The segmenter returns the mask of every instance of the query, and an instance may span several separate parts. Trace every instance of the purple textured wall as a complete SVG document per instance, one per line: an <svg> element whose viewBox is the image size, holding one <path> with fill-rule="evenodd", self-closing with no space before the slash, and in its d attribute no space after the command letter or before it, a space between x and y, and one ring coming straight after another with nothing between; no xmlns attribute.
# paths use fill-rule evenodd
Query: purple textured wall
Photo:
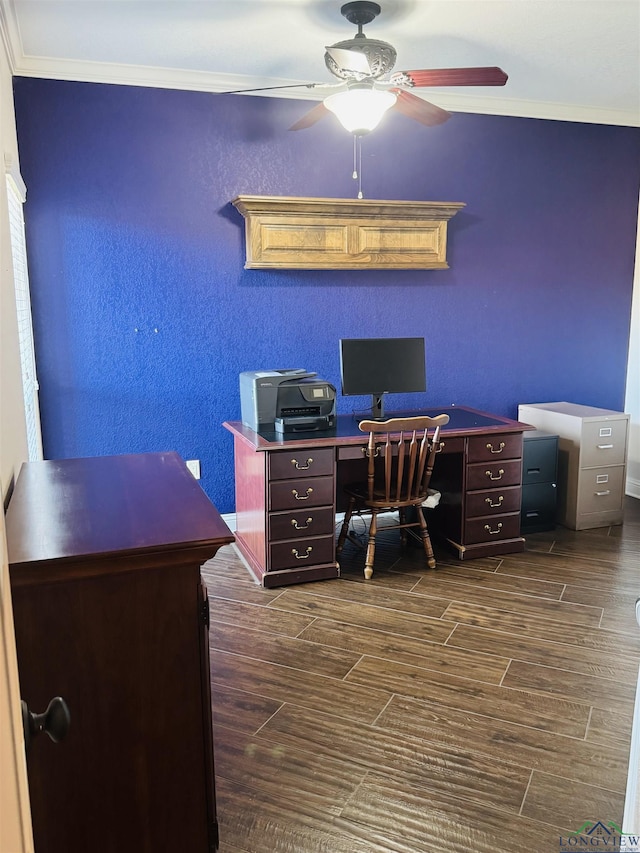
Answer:
<svg viewBox="0 0 640 853"><path fill-rule="evenodd" d="M238 372L264 368L305 367L339 386L338 340L342 337L425 336L427 344L428 393L390 399L388 408L464 404L515 417L518 403L563 400L618 409L623 407L640 175L640 129L461 114L431 130L394 114L362 144L365 198L463 201L468 206L449 222L449 271L245 271L243 219L229 202L239 194L354 197L351 139L330 116L311 129L295 133L286 130L311 104L288 100L15 78L15 96L21 168L29 191L25 210L45 450L49 458L174 449L184 457L202 460L202 484L222 513L234 509L232 440L220 423L240 417ZM347 413L367 400L340 397L337 410Z"/></svg>

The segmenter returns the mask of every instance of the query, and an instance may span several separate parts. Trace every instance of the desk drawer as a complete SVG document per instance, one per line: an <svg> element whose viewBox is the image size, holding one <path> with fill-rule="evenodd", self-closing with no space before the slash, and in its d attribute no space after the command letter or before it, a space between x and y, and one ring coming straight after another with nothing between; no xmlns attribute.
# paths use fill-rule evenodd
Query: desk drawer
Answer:
<svg viewBox="0 0 640 853"><path fill-rule="evenodd" d="M487 517L468 520L465 526L465 541L466 545L520 537L520 512L512 514L494 517Z"/></svg>
<svg viewBox="0 0 640 853"><path fill-rule="evenodd" d="M467 465L467 491L508 486L521 484L522 468L522 459L505 459L505 460Z"/></svg>
<svg viewBox="0 0 640 853"><path fill-rule="evenodd" d="M269 517L269 537L271 541L298 538L308 538L309 536L326 535L333 533L335 529L335 517L332 505L318 508L300 508L293 511L276 513L271 513Z"/></svg>
<svg viewBox="0 0 640 853"><path fill-rule="evenodd" d="M495 489L478 491L468 494L466 500L466 514L467 518L482 516L496 515L520 511L521 491L520 486L512 486L504 489Z"/></svg>
<svg viewBox="0 0 640 853"><path fill-rule="evenodd" d="M275 543L270 546L270 560L269 571L292 568L305 568L312 565L335 562L335 538L332 533L330 536L318 537L310 537Z"/></svg>
<svg viewBox="0 0 640 853"><path fill-rule="evenodd" d="M515 434L504 434L477 436L470 437L468 448L468 462L473 463L483 461L489 461L520 458L522 454L522 433Z"/></svg>
<svg viewBox="0 0 640 853"><path fill-rule="evenodd" d="M335 453L333 448L308 448L302 449L273 452L269 453L269 480L279 480L302 476L312 476L333 475Z"/></svg>
<svg viewBox="0 0 640 853"><path fill-rule="evenodd" d="M269 483L269 509L273 511L318 506L334 505L334 476L324 476L322 477L307 477L294 480L286 480Z"/></svg>
<svg viewBox="0 0 640 853"><path fill-rule="evenodd" d="M364 452L366 448L366 439L363 444L357 445L345 445L338 448L338 461L366 458ZM439 442L440 446L440 452L445 453L463 453L464 449L464 439L460 437L455 437L449 438L445 437L441 437Z"/></svg>

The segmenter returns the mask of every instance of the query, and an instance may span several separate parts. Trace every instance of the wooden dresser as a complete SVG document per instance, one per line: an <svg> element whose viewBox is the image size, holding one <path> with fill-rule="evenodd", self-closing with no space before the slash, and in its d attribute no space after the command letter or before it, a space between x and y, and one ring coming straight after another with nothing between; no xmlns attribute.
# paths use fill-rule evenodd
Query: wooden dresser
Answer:
<svg viewBox="0 0 640 853"><path fill-rule="evenodd" d="M208 602L199 567L234 538L178 454L171 452L27 463L22 467L7 513L7 535L21 695L32 713L44 711L53 696L63 696L72 714L68 735L57 745L42 734L30 744L27 762L36 853L156 853L160 851L208 853L218 846L213 759L208 637Z"/></svg>

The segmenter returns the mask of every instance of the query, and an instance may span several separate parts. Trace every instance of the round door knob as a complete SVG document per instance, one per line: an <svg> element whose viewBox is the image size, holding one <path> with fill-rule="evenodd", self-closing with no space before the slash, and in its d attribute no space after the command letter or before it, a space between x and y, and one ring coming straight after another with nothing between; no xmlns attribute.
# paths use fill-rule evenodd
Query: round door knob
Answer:
<svg viewBox="0 0 640 853"><path fill-rule="evenodd" d="M40 714L31 713L25 701L21 702L22 708L23 726L26 750L29 749L32 738L45 731L53 742L58 743L67 735L70 725L71 718L68 706L62 697L55 697L50 702L45 712Z"/></svg>

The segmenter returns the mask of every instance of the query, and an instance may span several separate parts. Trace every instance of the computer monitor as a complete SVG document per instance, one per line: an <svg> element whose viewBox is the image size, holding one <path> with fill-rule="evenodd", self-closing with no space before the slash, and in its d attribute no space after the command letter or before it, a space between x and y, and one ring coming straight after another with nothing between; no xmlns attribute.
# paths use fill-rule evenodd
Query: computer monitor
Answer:
<svg viewBox="0 0 640 853"><path fill-rule="evenodd" d="M386 338L340 339L340 358L342 393L346 396L357 395L372 395L371 416L381 420L384 416L384 395L389 393L426 392L425 343L424 338L412 337L410 338Z"/></svg>

